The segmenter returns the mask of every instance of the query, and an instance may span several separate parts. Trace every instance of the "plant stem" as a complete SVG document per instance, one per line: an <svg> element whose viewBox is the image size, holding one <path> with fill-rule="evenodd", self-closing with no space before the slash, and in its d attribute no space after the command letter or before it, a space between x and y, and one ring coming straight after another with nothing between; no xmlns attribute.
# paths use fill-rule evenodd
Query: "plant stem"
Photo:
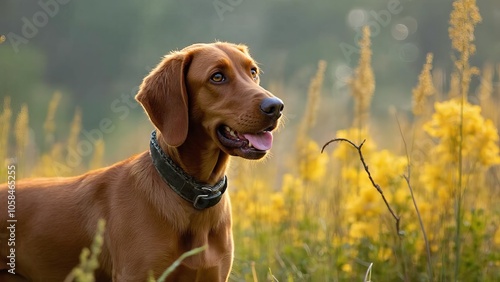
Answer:
<svg viewBox="0 0 500 282"><path fill-rule="evenodd" d="M165 272L161 275L157 281L161 282L165 281L168 276L169 275L180 265L183 260L190 256L192 256L202 252L207 249L207 245L204 245L204 246L193 249L181 255Z"/></svg>
<svg viewBox="0 0 500 282"><path fill-rule="evenodd" d="M400 217L396 215L387 200L380 186L376 183L375 183L369 170L368 166L365 161L362 152L362 147L366 140L366 139L358 146L348 139L344 138L336 138L327 142L322 148L321 152L322 154L324 150L331 142L347 142L357 150L360 160L361 161L365 171L374 188L378 191L382 198L386 206L391 214L395 220L396 230L398 235L401 235L400 230Z"/></svg>
<svg viewBox="0 0 500 282"><path fill-rule="evenodd" d="M427 265L428 271L429 281L432 281L433 277L431 258L430 246L429 242L422 219L421 214L418 208L411 184L411 164L406 141L403 134L399 120L396 115L397 124L404 144L405 152L407 160L407 175L403 175L409 189L412 200L417 216L419 223L423 236L426 249L427 259Z"/></svg>

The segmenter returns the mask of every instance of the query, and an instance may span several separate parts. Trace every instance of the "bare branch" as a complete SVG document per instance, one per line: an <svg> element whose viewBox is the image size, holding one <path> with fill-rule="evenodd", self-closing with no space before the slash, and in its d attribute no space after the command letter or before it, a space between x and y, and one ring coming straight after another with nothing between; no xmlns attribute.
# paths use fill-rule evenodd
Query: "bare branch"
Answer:
<svg viewBox="0 0 500 282"><path fill-rule="evenodd" d="M400 217L396 215L387 200L380 186L374 181L370 172L368 166L365 161L362 152L362 147L367 139L363 140L359 146L349 140L345 138L336 138L327 142L322 148L321 152L323 153L324 149L330 144L334 142L347 142L357 150L360 160L361 161L365 171L374 188L377 189L389 211L395 220L396 230L398 235L401 235L400 228Z"/></svg>

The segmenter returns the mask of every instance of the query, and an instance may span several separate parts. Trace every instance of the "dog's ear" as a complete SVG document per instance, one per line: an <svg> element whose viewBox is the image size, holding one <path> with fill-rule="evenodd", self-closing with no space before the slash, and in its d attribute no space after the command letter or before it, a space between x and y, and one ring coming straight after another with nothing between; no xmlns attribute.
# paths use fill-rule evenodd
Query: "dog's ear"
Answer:
<svg viewBox="0 0 500 282"><path fill-rule="evenodd" d="M190 54L183 52L176 52L166 56L163 60L149 75L145 77L135 98L143 107L154 125L160 132L168 145L176 147L182 145L187 137L188 129L188 96L185 81L185 77L191 58Z"/></svg>

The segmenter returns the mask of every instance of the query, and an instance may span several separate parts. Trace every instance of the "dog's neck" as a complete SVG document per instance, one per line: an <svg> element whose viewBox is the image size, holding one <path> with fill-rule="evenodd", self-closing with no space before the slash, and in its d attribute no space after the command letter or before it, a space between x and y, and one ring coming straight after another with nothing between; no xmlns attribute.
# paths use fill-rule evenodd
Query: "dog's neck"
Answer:
<svg viewBox="0 0 500 282"><path fill-rule="evenodd" d="M169 146L162 137L160 132L158 132L157 140L162 149L184 172L200 182L213 185L223 178L229 162L229 155L222 151L217 145L212 142L206 142L206 140L212 140L208 136L204 139L199 137L195 138L187 138L185 142L180 146L176 147Z"/></svg>

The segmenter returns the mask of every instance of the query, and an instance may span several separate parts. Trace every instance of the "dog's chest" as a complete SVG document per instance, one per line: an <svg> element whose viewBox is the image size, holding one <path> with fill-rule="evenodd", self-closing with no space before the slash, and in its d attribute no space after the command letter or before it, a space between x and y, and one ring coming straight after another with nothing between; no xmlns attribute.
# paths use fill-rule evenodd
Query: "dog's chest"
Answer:
<svg viewBox="0 0 500 282"><path fill-rule="evenodd" d="M211 213L191 215L188 229L181 233L178 239L178 245L180 249L180 253L184 253L196 248L205 246L206 250L197 255L192 256L183 261L183 264L190 268L196 269L205 268L209 268L218 265L222 259L232 254L233 248L233 242L231 228L231 218L230 211L224 210L223 212L219 211L217 216ZM216 212L214 209L210 212Z"/></svg>
<svg viewBox="0 0 500 282"><path fill-rule="evenodd" d="M183 234L181 238L179 238L179 244L182 254L186 252L199 247L205 246L205 250L198 254L193 256L191 256L184 260L182 264L192 269L204 269L213 267L218 265L222 259L232 254L233 248L229 230L221 231L218 233L213 232L193 234Z"/></svg>

